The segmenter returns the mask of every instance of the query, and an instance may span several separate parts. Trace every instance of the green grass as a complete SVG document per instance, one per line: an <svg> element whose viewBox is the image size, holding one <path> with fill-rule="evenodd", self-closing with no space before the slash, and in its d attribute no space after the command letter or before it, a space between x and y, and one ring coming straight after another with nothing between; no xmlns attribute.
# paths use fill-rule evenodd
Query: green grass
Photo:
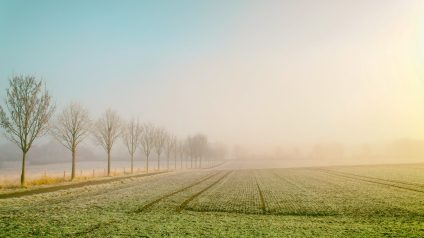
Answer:
<svg viewBox="0 0 424 238"><path fill-rule="evenodd" d="M147 177L135 178L103 184L83 187L18 198L0 200L0 237L56 237L60 236L77 237L83 236L88 237L178 237L185 236L198 237L202 236L211 237L282 237L286 236L299 237L374 237L378 236L401 237L424 237L424 186L421 182L424 175L423 165L403 165L395 167L380 166L382 172L375 166L340 167L320 169L283 169L220 171L212 170L164 174Z"/></svg>

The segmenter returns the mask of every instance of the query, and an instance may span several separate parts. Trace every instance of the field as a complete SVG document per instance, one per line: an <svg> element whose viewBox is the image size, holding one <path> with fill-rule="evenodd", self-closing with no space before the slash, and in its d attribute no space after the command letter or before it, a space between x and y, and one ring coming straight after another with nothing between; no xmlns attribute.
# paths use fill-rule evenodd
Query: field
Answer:
<svg viewBox="0 0 424 238"><path fill-rule="evenodd" d="M225 168L179 172L172 172L148 176L129 178L106 183L71 188L47 193L0 199L0 237L59 237L141 237L183 236L230 237L255 237L262 236L271 237L298 236L365 237L385 236L394 237L424 237L424 164L414 165L390 165L278 169L236 170L229 170Z"/></svg>

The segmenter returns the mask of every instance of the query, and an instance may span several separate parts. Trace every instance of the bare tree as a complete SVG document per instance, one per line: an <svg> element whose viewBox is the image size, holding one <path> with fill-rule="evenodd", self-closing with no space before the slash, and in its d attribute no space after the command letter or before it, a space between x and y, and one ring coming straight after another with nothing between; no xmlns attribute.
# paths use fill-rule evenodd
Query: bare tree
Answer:
<svg viewBox="0 0 424 238"><path fill-rule="evenodd" d="M133 168L134 154L135 154L141 140L141 135L142 129L139 124L139 122L133 119L125 125L126 126L122 128L123 141L127 148L131 158L131 173L133 173Z"/></svg>
<svg viewBox="0 0 424 238"><path fill-rule="evenodd" d="M16 76L9 80L9 87L7 90L7 97L5 100L5 107L0 106L0 124L5 130L5 134L8 139L19 146L22 151L22 160L21 185L22 187L25 183L25 166L27 153L30 149L35 139L45 134L48 130L48 123L54 112L55 108L51 101L51 97L43 85L41 80L39 81L33 76Z"/></svg>
<svg viewBox="0 0 424 238"><path fill-rule="evenodd" d="M146 163L145 168L146 166L146 172L148 172L149 166L149 157L154 147L155 143L155 128L153 124L149 123L142 125L142 131L140 139L140 142L143 149L143 151L146 157Z"/></svg>
<svg viewBox="0 0 424 238"><path fill-rule="evenodd" d="M158 164L157 169L160 170L160 157L162 153L166 142L167 136L167 135L166 131L162 128L157 128L155 129L154 138L154 146L157 157L157 160Z"/></svg>
<svg viewBox="0 0 424 238"><path fill-rule="evenodd" d="M208 147L208 143L207 138L205 135L201 134L197 134L193 137L194 143L194 150L196 161L196 167L202 168L202 160L204 157L207 151Z"/></svg>
<svg viewBox="0 0 424 238"><path fill-rule="evenodd" d="M174 170L178 169L177 168L177 164L178 150L178 140L176 136L173 136L172 138L173 142L172 151L174 158Z"/></svg>
<svg viewBox="0 0 424 238"><path fill-rule="evenodd" d="M111 151L113 146L120 134L120 119L117 113L111 109L107 109L103 116L98 120L95 126L94 136L99 144L104 148L107 153L108 157L108 168L107 172L108 176L110 175L111 163Z"/></svg>
<svg viewBox="0 0 424 238"><path fill-rule="evenodd" d="M202 166L202 159L204 156L207 150L207 138L205 135L201 134L195 134L197 135L187 137L186 141L186 145L191 162L191 168L193 168L193 160L194 162L194 167L197 168L201 168Z"/></svg>
<svg viewBox="0 0 424 238"><path fill-rule="evenodd" d="M75 179L76 162L76 158L77 146L85 139L89 132L90 128L90 122L87 110L78 103L71 103L64 108L62 112L58 115L57 120L51 131L54 137L64 146L71 151L72 155L72 159L71 180Z"/></svg>
<svg viewBox="0 0 424 238"><path fill-rule="evenodd" d="M180 168L183 169L183 161L185 157L186 151L186 147L184 141L180 141L182 140L178 141L177 151L178 155L180 158ZM187 160L185 160L186 162L186 168L187 166Z"/></svg>
<svg viewBox="0 0 424 238"><path fill-rule="evenodd" d="M167 135L166 138L165 149L167 156L167 169L169 170L170 161L171 155L173 152L176 145L176 137L173 135Z"/></svg>
<svg viewBox="0 0 424 238"><path fill-rule="evenodd" d="M190 156L190 168L193 168L193 159L195 155L195 147L194 138L190 136L189 135L186 139L185 143L186 151L189 158Z"/></svg>

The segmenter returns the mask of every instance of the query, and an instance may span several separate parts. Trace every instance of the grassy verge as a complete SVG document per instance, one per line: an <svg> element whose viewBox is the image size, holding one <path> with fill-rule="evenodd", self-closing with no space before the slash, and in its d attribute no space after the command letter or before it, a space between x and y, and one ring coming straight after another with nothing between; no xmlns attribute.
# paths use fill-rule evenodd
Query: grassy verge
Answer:
<svg viewBox="0 0 424 238"><path fill-rule="evenodd" d="M45 176L39 179L35 180L29 181L25 187L11 187L0 190L0 199L19 197L37 194L56 191L61 190L72 188L76 188L89 185L94 185L106 183L120 180L130 178L148 176L164 173L168 171L157 171L159 172L133 174L117 176L97 177L79 177L73 181L57 178L53 178Z"/></svg>

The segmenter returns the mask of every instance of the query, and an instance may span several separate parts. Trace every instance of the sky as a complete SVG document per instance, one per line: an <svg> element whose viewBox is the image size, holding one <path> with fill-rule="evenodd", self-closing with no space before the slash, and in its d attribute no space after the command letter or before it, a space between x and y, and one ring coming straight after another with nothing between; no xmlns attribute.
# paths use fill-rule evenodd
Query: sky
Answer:
<svg viewBox="0 0 424 238"><path fill-rule="evenodd" d="M0 0L0 96L4 99L9 77L19 74L32 74L44 80L60 111L63 106L72 101L80 102L89 109L93 118L97 118L107 108L115 109L123 118L137 117L144 122L151 122L164 127L181 137L198 132L206 133L211 140L247 146L326 142L358 143L406 138L424 139L424 1L373 0L343 1L330 0L312 1L237 1L161 1L19 1Z"/></svg>

